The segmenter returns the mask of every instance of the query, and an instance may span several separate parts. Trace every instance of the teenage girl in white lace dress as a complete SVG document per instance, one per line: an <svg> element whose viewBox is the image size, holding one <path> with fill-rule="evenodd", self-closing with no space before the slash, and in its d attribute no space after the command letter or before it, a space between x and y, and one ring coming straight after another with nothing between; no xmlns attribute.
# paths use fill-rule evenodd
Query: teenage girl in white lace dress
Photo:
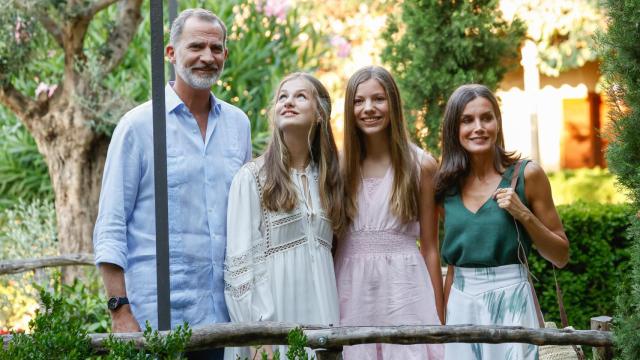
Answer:
<svg viewBox="0 0 640 360"><path fill-rule="evenodd" d="M225 297L232 322L267 321L280 321L321 325L338 324L339 312L333 260L331 253L333 234L343 222L341 199L343 193L336 147L330 126L331 102L328 92L318 80L306 73L295 73L283 79L277 90L271 115L274 130L270 144L264 155L244 165L234 178L229 195L227 234L228 239L225 264ZM246 349L227 350L227 358L250 355ZM280 352L284 357L285 348L280 346Z"/></svg>

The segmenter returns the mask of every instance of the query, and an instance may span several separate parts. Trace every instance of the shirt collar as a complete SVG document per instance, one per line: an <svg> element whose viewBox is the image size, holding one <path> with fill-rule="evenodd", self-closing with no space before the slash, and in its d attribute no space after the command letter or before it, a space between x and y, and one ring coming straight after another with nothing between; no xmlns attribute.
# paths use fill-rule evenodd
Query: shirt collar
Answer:
<svg viewBox="0 0 640 360"><path fill-rule="evenodd" d="M176 93L173 87L174 81L169 81L165 88L165 104L167 113L171 113L177 111L175 110L183 109L186 107L184 103ZM221 110L221 104L212 92L210 94L211 109L213 109L213 115L219 115Z"/></svg>

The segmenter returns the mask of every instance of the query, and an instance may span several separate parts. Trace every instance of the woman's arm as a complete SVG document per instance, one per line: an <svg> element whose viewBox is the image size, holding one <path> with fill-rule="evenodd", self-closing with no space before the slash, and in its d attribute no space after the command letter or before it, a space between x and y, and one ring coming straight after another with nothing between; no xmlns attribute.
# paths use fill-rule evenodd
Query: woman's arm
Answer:
<svg viewBox="0 0 640 360"><path fill-rule="evenodd" d="M568 263L569 255L569 242L567 238L552 198L550 183L544 171L538 164L528 163L524 171L525 185L525 195L530 205L531 211L526 207L511 188L501 188L496 191L495 196L499 206L507 211L523 225L541 255L561 269Z"/></svg>
<svg viewBox="0 0 640 360"><path fill-rule="evenodd" d="M422 255L425 261L433 287L437 312L441 323L445 321L442 275L438 239L437 215L434 193L434 187L433 178L437 169L437 164L434 158L430 154L422 157L420 168L421 169L419 199L420 249Z"/></svg>

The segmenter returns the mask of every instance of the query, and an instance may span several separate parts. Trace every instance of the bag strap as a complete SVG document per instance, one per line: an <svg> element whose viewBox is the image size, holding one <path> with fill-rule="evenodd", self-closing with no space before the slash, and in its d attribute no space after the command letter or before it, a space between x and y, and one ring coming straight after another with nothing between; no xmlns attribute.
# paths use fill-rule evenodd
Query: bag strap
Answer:
<svg viewBox="0 0 640 360"><path fill-rule="evenodd" d="M517 160L516 164L514 165L514 169L512 175L510 186L511 189L516 190L517 182L519 177L519 173L523 162L522 160Z"/></svg>
<svg viewBox="0 0 640 360"><path fill-rule="evenodd" d="M545 324L538 298L533 285L532 275L529 269L527 256L521 241L520 240L519 231L514 217L514 224L516 228L517 234L518 246L518 256L527 273L527 275L534 304L537 318L538 322L540 328L544 328ZM517 182L519 177L519 173L523 162L522 160L518 160L514 166L514 169L512 175L510 187L515 193L516 190ZM522 258L521 255L521 250L522 252Z"/></svg>
<svg viewBox="0 0 640 360"><path fill-rule="evenodd" d="M535 290L533 286L532 276L529 269L526 253L520 239L517 223L515 224L518 237L518 242L519 244L518 253L520 257L520 251L522 248L524 261L522 262L526 269L533 299L536 310L536 314L541 328L545 328L545 325L541 309ZM557 297L562 327L565 328L569 326L566 311L564 306L562 290L561 289L556 274L556 266L552 264ZM523 161L519 159L515 164L510 186L515 193L520 171ZM571 345L576 353L579 360L584 360L585 356L583 351L575 345ZM514 217L514 223L516 222Z"/></svg>

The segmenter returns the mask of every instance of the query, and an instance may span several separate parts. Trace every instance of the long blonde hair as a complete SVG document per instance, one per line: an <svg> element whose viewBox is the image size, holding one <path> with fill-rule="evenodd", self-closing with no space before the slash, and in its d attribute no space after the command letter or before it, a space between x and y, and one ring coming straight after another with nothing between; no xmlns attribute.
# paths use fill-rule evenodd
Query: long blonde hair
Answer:
<svg viewBox="0 0 640 360"><path fill-rule="evenodd" d="M272 107L269 114L273 129L271 141L264 155L264 165L262 169L265 176L265 183L263 187L263 206L272 211L293 211L298 201L296 190L290 176L290 155L283 138L283 133L275 124L275 105L278 94L284 83L293 79L302 78L310 84L313 97L315 101L317 116L320 120L318 124L313 126L309 134L309 149L311 161L315 162L318 166L319 176L318 180L320 201L325 213L332 222L333 231L339 233L343 229L344 211L342 204L343 184L339 168L338 154L330 124L331 108L331 101L329 93L319 80L307 73L297 72L286 76L280 83L275 93Z"/></svg>
<svg viewBox="0 0 640 360"><path fill-rule="evenodd" d="M361 177L361 164L367 153L364 136L357 126L354 111L354 100L357 89L360 84L371 79L378 81L385 91L389 106L389 125L387 129L390 140L390 154L394 175L390 205L392 213L404 222L408 222L416 218L418 214L418 169L416 157L410 141L402 110L402 105L399 90L391 74L384 68L377 66L369 66L359 70L351 76L348 82L345 97L345 110L343 166L343 173L345 184L345 209L348 225L355 219L358 209L357 198Z"/></svg>

